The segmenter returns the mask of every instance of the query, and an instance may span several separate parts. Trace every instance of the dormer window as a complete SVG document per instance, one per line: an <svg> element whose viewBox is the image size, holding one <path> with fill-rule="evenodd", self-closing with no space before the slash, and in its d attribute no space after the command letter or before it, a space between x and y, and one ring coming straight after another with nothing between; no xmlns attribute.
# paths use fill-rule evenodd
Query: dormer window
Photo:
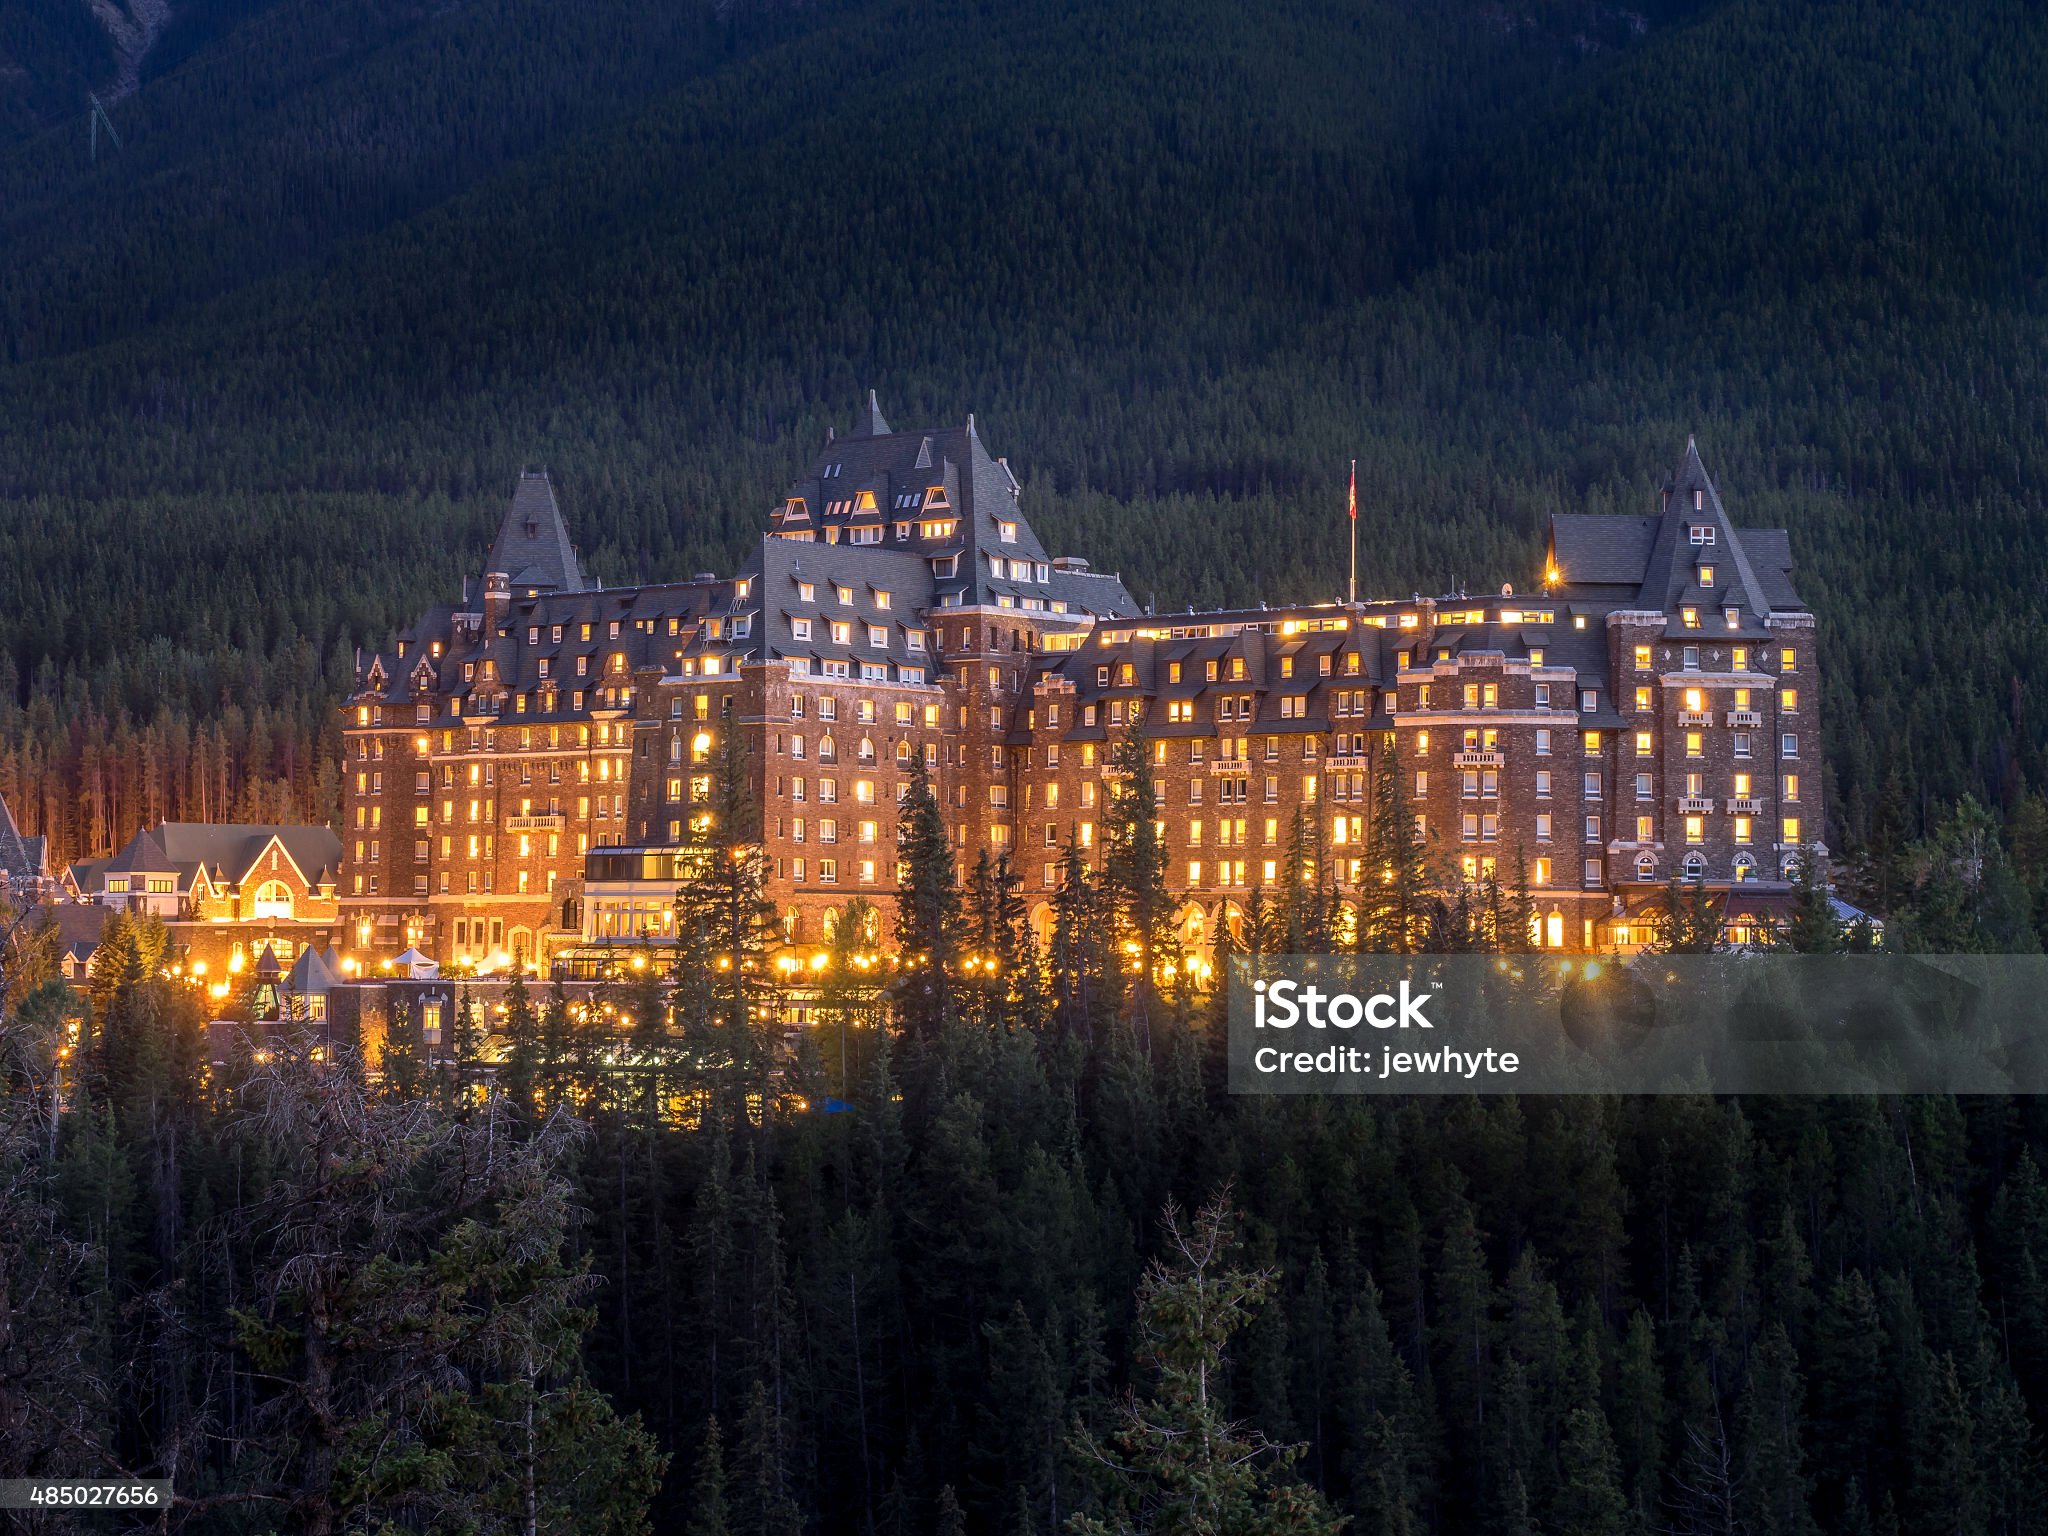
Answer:
<svg viewBox="0 0 2048 1536"><path fill-rule="evenodd" d="M1004 543L1016 543L1018 524L1014 521L1000 521L998 527L1000 540Z"/></svg>
<svg viewBox="0 0 2048 1536"><path fill-rule="evenodd" d="M1698 567L1698 585L1703 589L1711 588L1714 584L1714 567L1710 564L1703 564Z"/></svg>
<svg viewBox="0 0 2048 1536"><path fill-rule="evenodd" d="M853 601L853 594L851 588L843 585L835 585L835 596L838 603L849 606Z"/></svg>
<svg viewBox="0 0 2048 1536"><path fill-rule="evenodd" d="M1724 609L1724 617L1727 628L1731 630L1740 629L1740 613L1738 608L1730 606Z"/></svg>
<svg viewBox="0 0 2048 1536"><path fill-rule="evenodd" d="M799 581L798 586L799 600L807 603L816 601L815 583Z"/></svg>
<svg viewBox="0 0 2048 1536"><path fill-rule="evenodd" d="M736 599L744 600L750 596L751 588L751 579L741 579L735 582L734 592Z"/></svg>
<svg viewBox="0 0 2048 1536"><path fill-rule="evenodd" d="M888 590L878 589L872 589L873 595L873 606L880 610L888 610L891 606L891 595Z"/></svg>
<svg viewBox="0 0 2048 1536"><path fill-rule="evenodd" d="M1700 627L1699 610L1695 607L1688 606L1681 610L1682 625L1690 630Z"/></svg>
<svg viewBox="0 0 2048 1536"><path fill-rule="evenodd" d="M1716 527L1710 524L1691 525L1689 535L1691 544L1696 547L1708 547L1716 544Z"/></svg>

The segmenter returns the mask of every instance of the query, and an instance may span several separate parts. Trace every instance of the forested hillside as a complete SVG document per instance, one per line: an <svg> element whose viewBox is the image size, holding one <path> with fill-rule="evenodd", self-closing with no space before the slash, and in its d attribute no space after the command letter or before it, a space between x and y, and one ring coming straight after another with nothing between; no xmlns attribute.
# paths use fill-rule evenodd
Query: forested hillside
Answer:
<svg viewBox="0 0 2048 1536"><path fill-rule="evenodd" d="M1113 569L1161 605L1334 595L1342 578L1342 470L1360 459L1363 585L1393 592L1529 579L1549 511L1641 509L1692 430L1739 520L1790 526L1804 593L1822 615L1839 847L1868 836L1886 778L1916 831L1960 794L2007 802L2039 767L2044 714L2027 691L2048 669L2048 407L2043 404L2047 21L2024 4L1443 5L1287 0L1275 6L839 1L799 8L279 3L223 23L118 106L125 147L92 167L70 127L0 151L0 479L8 560L0 564L0 789L67 854L119 840L149 799L324 807L322 711L353 650L471 573L517 468L549 463L594 566L611 579L670 576L734 560L781 481L873 385L897 422L976 416L1018 470L1047 540ZM222 742L218 775L183 740Z"/></svg>

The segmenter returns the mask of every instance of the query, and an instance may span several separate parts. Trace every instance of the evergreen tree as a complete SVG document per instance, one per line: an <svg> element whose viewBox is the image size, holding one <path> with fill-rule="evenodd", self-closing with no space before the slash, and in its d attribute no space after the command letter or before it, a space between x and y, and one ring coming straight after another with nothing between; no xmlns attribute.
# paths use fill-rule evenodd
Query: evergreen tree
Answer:
<svg viewBox="0 0 2048 1536"><path fill-rule="evenodd" d="M708 1421L692 1490L692 1503L686 1536L729 1536L730 1528L727 1517L726 1476L718 1419L714 1416Z"/></svg>
<svg viewBox="0 0 2048 1536"><path fill-rule="evenodd" d="M1339 1531L1342 1523L1314 1492L1283 1476L1301 1448L1278 1446L1225 1418L1221 1397L1221 1374L1228 1344L1272 1294L1276 1278L1269 1272L1249 1272L1229 1266L1234 1224L1228 1207L1219 1199L1188 1223L1170 1203L1161 1219L1167 1259L1153 1263L1139 1290L1140 1361L1153 1381L1144 1399L1130 1399L1105 1440L1084 1431L1076 1438L1076 1454L1098 1470L1105 1508L1101 1514L1077 1515L1070 1526L1079 1536L1148 1532L1252 1536Z"/></svg>
<svg viewBox="0 0 2048 1536"><path fill-rule="evenodd" d="M899 810L898 859L901 870L896 943L912 959L898 988L897 1004L907 1034L925 1043L937 1039L956 1016L955 969L959 931L959 910L953 849L948 828L924 757L913 753Z"/></svg>

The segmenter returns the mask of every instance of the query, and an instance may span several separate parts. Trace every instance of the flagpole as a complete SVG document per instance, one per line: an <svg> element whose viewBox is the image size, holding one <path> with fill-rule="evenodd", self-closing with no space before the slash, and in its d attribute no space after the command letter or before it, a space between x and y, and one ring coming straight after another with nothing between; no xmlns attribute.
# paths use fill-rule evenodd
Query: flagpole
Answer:
<svg viewBox="0 0 2048 1536"><path fill-rule="evenodd" d="M1357 520L1356 495L1356 459L1351 460L1350 483L1347 506L1350 525L1350 550L1349 605L1356 606Z"/></svg>

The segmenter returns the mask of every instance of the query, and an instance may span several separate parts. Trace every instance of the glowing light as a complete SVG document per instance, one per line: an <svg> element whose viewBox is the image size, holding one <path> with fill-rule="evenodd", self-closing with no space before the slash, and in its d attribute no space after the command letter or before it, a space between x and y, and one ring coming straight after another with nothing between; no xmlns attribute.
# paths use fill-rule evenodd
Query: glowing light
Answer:
<svg viewBox="0 0 2048 1536"><path fill-rule="evenodd" d="M636 971L644 971L647 965L647 961L645 955L637 954L632 957L631 966Z"/></svg>
<svg viewBox="0 0 2048 1536"><path fill-rule="evenodd" d="M228 964L228 969L231 974L238 974L244 969L244 956L239 950L231 954Z"/></svg>
<svg viewBox="0 0 2048 1536"><path fill-rule="evenodd" d="M192 963L191 971L194 977L204 977L209 969L206 960L198 960Z"/></svg>
<svg viewBox="0 0 2048 1536"><path fill-rule="evenodd" d="M1590 961L1584 966L1583 973L1586 980L1595 980L1602 974L1602 967L1598 962Z"/></svg>

